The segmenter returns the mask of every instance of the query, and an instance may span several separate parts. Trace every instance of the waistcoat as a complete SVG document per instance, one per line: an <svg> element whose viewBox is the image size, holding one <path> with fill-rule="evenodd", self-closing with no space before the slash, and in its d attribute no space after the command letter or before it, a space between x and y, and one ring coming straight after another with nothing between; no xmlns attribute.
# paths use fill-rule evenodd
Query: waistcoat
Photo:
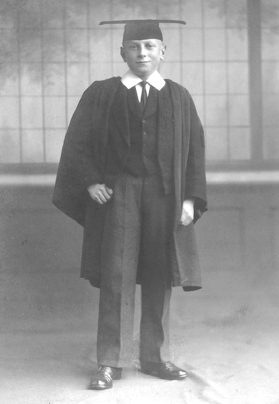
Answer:
<svg viewBox="0 0 279 404"><path fill-rule="evenodd" d="M161 172L163 187L166 194L172 192L174 183L173 180L173 144L174 138L173 115L173 107L170 95L170 91L167 84L159 91L153 89L155 93L155 98L151 87L143 116L137 97L135 88L133 94L129 95L129 91L121 82L116 91L109 114L107 150L106 158L105 171L103 181L108 187L113 188L118 175L123 171L131 168L130 162L131 144L133 149L132 152L139 155L139 141L141 149L140 163L139 167L144 170L145 174L156 172ZM136 143L130 139L136 135L136 131L132 132L130 126L134 124L138 131L141 123L141 129ZM142 138L146 136L142 133L149 131L151 137L142 142ZM152 144L151 151L146 149ZM155 154L154 145L156 145L156 159ZM128 97L131 102L129 107ZM155 165L151 163L155 161Z"/></svg>
<svg viewBox="0 0 279 404"><path fill-rule="evenodd" d="M124 169L124 171L128 172L134 176L141 176L154 174L160 172L157 149L157 110L158 102L157 91L151 86L144 110L143 111L138 99L135 86L129 90L127 99L128 103L129 126L130 134L130 150Z"/></svg>

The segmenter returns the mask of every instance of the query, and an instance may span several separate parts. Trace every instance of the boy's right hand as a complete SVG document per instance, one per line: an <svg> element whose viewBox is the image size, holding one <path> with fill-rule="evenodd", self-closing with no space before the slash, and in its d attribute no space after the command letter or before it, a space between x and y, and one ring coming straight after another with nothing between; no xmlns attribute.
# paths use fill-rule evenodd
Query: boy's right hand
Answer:
<svg viewBox="0 0 279 404"><path fill-rule="evenodd" d="M104 184L95 184L93 185L92 185L87 188L90 195L92 199L100 204L103 204L107 202L111 197L113 193L113 190L109 188Z"/></svg>

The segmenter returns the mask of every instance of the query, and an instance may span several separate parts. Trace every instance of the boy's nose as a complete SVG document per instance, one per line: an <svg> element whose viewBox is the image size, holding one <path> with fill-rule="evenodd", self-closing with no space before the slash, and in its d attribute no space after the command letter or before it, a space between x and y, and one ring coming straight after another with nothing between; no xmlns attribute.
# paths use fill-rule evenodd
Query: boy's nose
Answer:
<svg viewBox="0 0 279 404"><path fill-rule="evenodd" d="M142 57L146 56L146 49L144 47L140 47L139 50L139 56Z"/></svg>

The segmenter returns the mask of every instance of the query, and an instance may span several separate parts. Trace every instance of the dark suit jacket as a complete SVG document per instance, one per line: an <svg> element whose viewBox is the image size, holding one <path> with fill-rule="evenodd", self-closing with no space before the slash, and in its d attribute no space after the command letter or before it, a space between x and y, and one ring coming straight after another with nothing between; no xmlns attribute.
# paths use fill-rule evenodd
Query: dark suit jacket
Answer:
<svg viewBox="0 0 279 404"><path fill-rule="evenodd" d="M117 87L112 105L111 106L109 122L111 130L110 140L107 155L106 168L109 173L113 173L113 178L116 178L124 169L130 150L130 139L129 116L127 104L128 104L128 89L122 84ZM157 108L156 95L155 98L153 108L145 109L144 118L146 120L157 111L158 115L156 118L158 122L157 129L157 151L159 164L163 182L164 190L169 194L173 179L173 122L172 118L173 114L172 103L169 93L168 86L164 86L158 93L158 110ZM142 113L135 93L135 100L136 104L129 102L129 108L133 108L134 114L142 118ZM112 183L106 173L105 182L107 184ZM161 118L164 112L164 119Z"/></svg>
<svg viewBox="0 0 279 404"><path fill-rule="evenodd" d="M174 183L176 207L174 214L173 244L170 252L172 265L172 282L174 286L182 285L185 290L194 290L201 287L201 279L197 248L194 232L193 223L185 227L180 224L183 199L195 197L195 222L206 209L206 188L204 154L204 141L203 130L190 94L181 86L167 79L167 84L170 88L173 116L170 116L169 101L161 98L159 111L158 132L160 139L158 147L158 153L159 161L163 162L166 157L169 139L165 130L172 123L174 127L173 149L174 153ZM85 221L86 206L88 199L87 186L96 183L102 183L105 176L105 162L110 108L121 79L117 77L99 82L94 82L84 93L72 118L64 143L54 192L53 203L66 214L83 226ZM81 276L90 280L93 285L98 287L100 279L100 248L102 229L102 221L96 204L96 231L94 235L94 247L92 255L92 263L82 270ZM122 103L119 104L118 124L121 129L122 139L119 139L124 154L129 151L128 118Z"/></svg>

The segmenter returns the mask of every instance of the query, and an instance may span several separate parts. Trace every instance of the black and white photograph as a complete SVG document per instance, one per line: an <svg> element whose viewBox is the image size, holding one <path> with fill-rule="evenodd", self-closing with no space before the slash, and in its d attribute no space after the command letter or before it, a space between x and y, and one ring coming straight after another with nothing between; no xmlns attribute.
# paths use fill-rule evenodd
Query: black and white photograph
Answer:
<svg viewBox="0 0 279 404"><path fill-rule="evenodd" d="M1 0L0 9L0 384L0 402L6 404L279 404L279 273L279 0Z"/></svg>

